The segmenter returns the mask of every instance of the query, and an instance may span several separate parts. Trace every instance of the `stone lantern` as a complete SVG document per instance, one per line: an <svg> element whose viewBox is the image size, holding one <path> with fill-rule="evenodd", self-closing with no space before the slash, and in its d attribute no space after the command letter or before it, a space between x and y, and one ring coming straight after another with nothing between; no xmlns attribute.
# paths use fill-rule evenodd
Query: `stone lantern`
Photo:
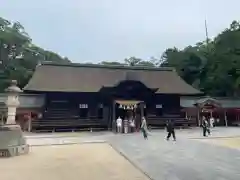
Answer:
<svg viewBox="0 0 240 180"><path fill-rule="evenodd" d="M19 97L19 93L23 91L18 87L17 86L17 81L13 79L10 86L6 89L7 95L7 99L5 103L7 107L7 121L5 125L1 125L0 128L0 158L3 157L9 157L21 155L26 154L29 152L29 146L26 142L26 140L23 134L20 126L16 124L15 118L16 114L16 110L20 103L18 97Z"/></svg>
<svg viewBox="0 0 240 180"><path fill-rule="evenodd" d="M16 111L18 106L20 105L19 100L19 93L23 92L22 91L17 85L17 81L16 80L12 80L11 85L5 90L7 93L7 99L5 103L7 107L7 119L6 124L16 124L16 118L15 120L16 115Z"/></svg>

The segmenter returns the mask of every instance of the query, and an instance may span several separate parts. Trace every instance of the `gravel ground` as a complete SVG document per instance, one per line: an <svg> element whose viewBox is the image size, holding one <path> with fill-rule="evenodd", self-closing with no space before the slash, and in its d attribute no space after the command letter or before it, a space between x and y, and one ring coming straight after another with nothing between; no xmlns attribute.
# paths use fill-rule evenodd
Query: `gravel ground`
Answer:
<svg viewBox="0 0 240 180"><path fill-rule="evenodd" d="M204 142L207 143L214 145L222 146L224 147L240 150L240 137L234 137L230 138L223 138L209 139L205 138L207 139L199 139L198 141Z"/></svg>
<svg viewBox="0 0 240 180"><path fill-rule="evenodd" d="M0 168L0 179L3 180L51 180L117 180L149 180L146 176L122 156L114 150L111 146L106 143L96 143L94 144L64 145L56 146L49 146L31 147L31 151L29 155L22 156L6 159L1 159Z"/></svg>

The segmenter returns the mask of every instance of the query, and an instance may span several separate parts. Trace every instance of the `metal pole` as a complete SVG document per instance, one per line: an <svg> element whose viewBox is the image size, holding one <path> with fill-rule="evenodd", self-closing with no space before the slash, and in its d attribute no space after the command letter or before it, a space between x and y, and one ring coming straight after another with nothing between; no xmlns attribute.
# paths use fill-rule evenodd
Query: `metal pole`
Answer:
<svg viewBox="0 0 240 180"><path fill-rule="evenodd" d="M206 42L207 46L209 43L209 39L208 36L209 38L208 34L207 21L205 17L205 28Z"/></svg>

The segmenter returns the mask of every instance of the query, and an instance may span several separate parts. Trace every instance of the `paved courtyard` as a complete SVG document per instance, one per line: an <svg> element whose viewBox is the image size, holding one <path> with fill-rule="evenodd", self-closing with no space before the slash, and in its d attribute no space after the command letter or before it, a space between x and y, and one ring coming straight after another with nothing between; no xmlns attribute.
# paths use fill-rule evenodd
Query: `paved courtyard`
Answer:
<svg viewBox="0 0 240 180"><path fill-rule="evenodd" d="M222 180L240 180L240 173L239 169L240 165L240 151L236 149L220 146L217 143L213 144L207 143L197 139L178 138L177 142L163 140L160 136L152 135L147 142L145 141L139 136L119 137L112 142L115 148L126 156L154 179L157 180L207 180L211 179Z"/></svg>
<svg viewBox="0 0 240 180"><path fill-rule="evenodd" d="M196 128L188 130L176 130L177 141L165 141L166 132L163 130L158 130L152 131L149 140L144 140L140 133L136 133L127 135L121 134L116 135L109 132L97 133L74 133L46 134L34 135L28 134L27 139L29 144L33 145L32 153L26 157L27 161L22 157L17 157L10 160L8 165L16 168L23 164L24 166L15 171L20 172L26 164L29 169L37 172L42 170L46 170L45 177L49 173L48 179L54 180L53 175L51 171L53 168L51 164L55 162L55 167L59 167L60 171L61 179L74 179L75 175L82 179L87 178L91 180L95 177L86 176L85 169L89 169L100 177L105 173L110 177L117 179L144 179L148 178L142 174L147 174L151 179L158 180L229 180L240 180L240 128L214 128L210 137L202 138L201 129ZM51 170L47 170L43 168L41 162L45 162L45 164L49 164ZM6 170L7 167L2 165L0 171L9 172L10 175L10 170ZM38 157L38 160L43 159L39 162L33 162L32 156ZM56 144L77 144L79 145L60 146L56 146ZM85 149L91 156L89 157L84 151ZM99 146L99 142L107 142L101 143L103 147ZM29 162L35 164L32 168ZM92 144L88 142L96 142L98 143ZM116 168L122 170L117 172ZM112 148L106 144L111 144ZM80 174L82 168L84 172ZM44 146L53 144L53 146ZM118 176L115 174L124 174ZM65 173L64 167L67 169ZM72 177L69 173L73 173Z"/></svg>

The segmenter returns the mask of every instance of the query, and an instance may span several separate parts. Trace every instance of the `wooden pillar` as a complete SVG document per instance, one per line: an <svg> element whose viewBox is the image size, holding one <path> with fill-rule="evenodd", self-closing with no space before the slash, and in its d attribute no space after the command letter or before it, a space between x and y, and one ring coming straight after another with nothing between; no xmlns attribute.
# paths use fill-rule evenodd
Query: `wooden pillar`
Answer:
<svg viewBox="0 0 240 180"><path fill-rule="evenodd" d="M2 112L1 115L1 125L4 125L3 114Z"/></svg>
<svg viewBox="0 0 240 180"><path fill-rule="evenodd" d="M140 108L141 120L143 116L144 118L144 103L141 102L140 104Z"/></svg>
<svg viewBox="0 0 240 180"><path fill-rule="evenodd" d="M237 112L235 113L236 121L238 121L238 113Z"/></svg>
<svg viewBox="0 0 240 180"><path fill-rule="evenodd" d="M198 124L198 126L201 126L200 113L200 108L198 108L197 111Z"/></svg>
<svg viewBox="0 0 240 180"><path fill-rule="evenodd" d="M91 118L92 103L88 103L86 105L87 106L87 110L89 110L87 111L87 119L90 119ZM85 104L85 103L84 103ZM85 105L84 106L85 106Z"/></svg>
<svg viewBox="0 0 240 180"><path fill-rule="evenodd" d="M225 126L227 127L228 126L227 113L225 108L224 110L224 114Z"/></svg>
<svg viewBox="0 0 240 180"><path fill-rule="evenodd" d="M106 106L108 107L103 106L103 118L104 122L106 120L108 123L108 130L111 130L112 128L112 107Z"/></svg>
<svg viewBox="0 0 240 180"><path fill-rule="evenodd" d="M116 118L115 105L116 105L115 101L113 101L112 108L112 119L111 117L112 121L112 131L116 132Z"/></svg>
<svg viewBox="0 0 240 180"><path fill-rule="evenodd" d="M32 132L31 131L32 127L31 129L32 123L32 113L30 111L28 119L28 132Z"/></svg>

